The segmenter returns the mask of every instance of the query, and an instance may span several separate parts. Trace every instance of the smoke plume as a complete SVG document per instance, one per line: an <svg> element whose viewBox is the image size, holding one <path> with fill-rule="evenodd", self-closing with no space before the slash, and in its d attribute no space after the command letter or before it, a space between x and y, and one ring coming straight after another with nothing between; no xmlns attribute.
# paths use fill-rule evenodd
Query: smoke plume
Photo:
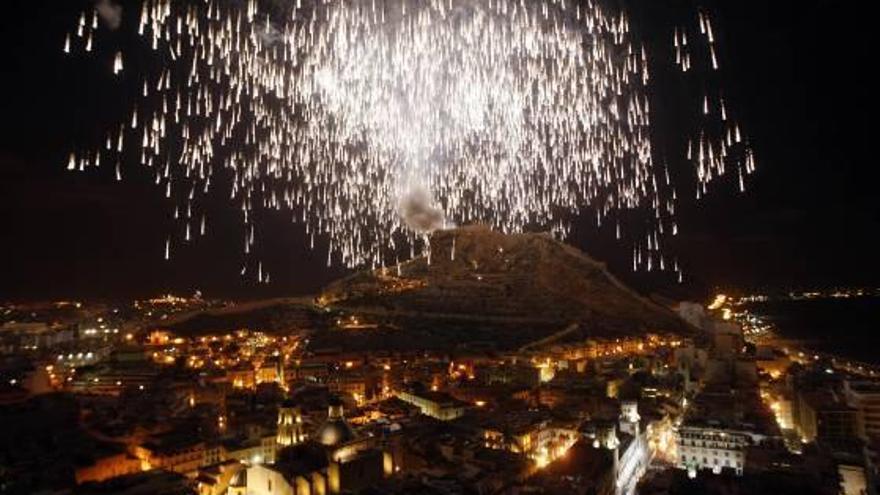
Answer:
<svg viewBox="0 0 880 495"><path fill-rule="evenodd" d="M418 233L428 233L445 227L445 214L442 209L437 207L428 192L424 189L420 187L414 187L409 190L402 197L399 204L399 211L404 222L409 228Z"/></svg>
<svg viewBox="0 0 880 495"><path fill-rule="evenodd" d="M95 6L98 15L107 28L111 30L116 30L120 27L122 20L122 6L113 2L112 0L97 0Z"/></svg>

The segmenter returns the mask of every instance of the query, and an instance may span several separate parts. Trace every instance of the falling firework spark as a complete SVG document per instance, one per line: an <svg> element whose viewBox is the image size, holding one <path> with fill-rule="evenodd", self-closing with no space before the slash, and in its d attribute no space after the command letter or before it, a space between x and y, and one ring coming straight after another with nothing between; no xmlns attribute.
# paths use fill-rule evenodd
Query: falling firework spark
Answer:
<svg viewBox="0 0 880 495"><path fill-rule="evenodd" d="M615 12L595 2L567 3L563 0L433 0L429 2L366 0L258 2L143 0L136 30L161 62L158 73L145 75L141 98L124 123L108 135L106 149L69 159L69 170L99 164L102 154L119 161L125 145L139 145L140 162L154 170L155 181L175 204L175 218L184 225L181 243L205 232L205 213L194 214L220 168L233 175L229 199L240 209L244 225L243 251L251 256L256 240L254 216L261 209L287 210L305 226L314 246L315 235L329 238L328 260L350 265L383 266L402 246L416 246L430 230L478 221L510 233L540 227L566 236L572 216L587 208L595 209L598 223L615 214L616 236L621 239L620 212L643 209L652 212L648 231L632 234L634 270L673 267L680 279L679 263L663 254L661 239L678 232L675 216L676 190L665 167L655 166L651 140L650 79L647 50L637 42L625 12ZM733 172L744 189L744 176L754 172L754 157L739 125L731 120L722 97L705 94L700 111L712 123L688 144L687 156L695 165L698 198L713 180ZM695 37L707 46L706 70L720 70L710 15L697 12L698 34L677 26L673 36L675 63L685 72L695 71ZM75 30L64 41L64 51L92 51L99 12L83 13ZM116 52L111 72L123 75L123 52ZM270 279L261 262L255 259L259 281ZM172 240L166 239L165 257L170 259Z"/></svg>

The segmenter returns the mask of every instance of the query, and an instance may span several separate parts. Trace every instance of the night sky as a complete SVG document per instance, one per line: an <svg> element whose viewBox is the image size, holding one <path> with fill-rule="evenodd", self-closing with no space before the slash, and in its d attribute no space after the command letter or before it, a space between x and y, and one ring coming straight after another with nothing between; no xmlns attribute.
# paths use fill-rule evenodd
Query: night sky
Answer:
<svg viewBox="0 0 880 495"><path fill-rule="evenodd" d="M686 272L686 289L700 291L720 287L768 288L837 285L880 285L880 214L877 164L868 122L873 113L874 56L869 55L871 30L865 15L831 0L721 0L709 3L721 39L725 94L751 137L759 167L745 195L734 193L735 187L717 187L701 202L683 201L678 212L682 233L673 246ZM326 267L326 245L310 252L301 225L291 224L286 214L267 214L261 219L263 260L272 271L272 285L258 286L240 278L242 233L237 213L218 198L207 237L178 252L170 263L163 260L164 242L171 223L162 192L136 164L126 164L123 183L114 182L112 166L79 174L65 171L69 148L127 113L126 84L116 82L107 67L62 54L63 35L73 27L86 1L5 0L2 9L2 127L0 139L0 301L53 298L123 298L171 291L186 293L198 288L211 297L258 297L309 293L346 272ZM612 269L641 288L675 292L670 278L627 275L632 248L614 243L612 231L593 232L591 213L586 213L570 242L609 263ZM677 107L675 72L653 69L658 90L654 96L656 142L674 168L684 170L676 161L682 154ZM671 33L653 25L669 27L663 16L679 15L674 8L659 8L657 0L624 1L646 37L670 40L654 44L671 51ZM682 12L694 12L692 2L679 2ZM136 42L118 33L120 44Z"/></svg>

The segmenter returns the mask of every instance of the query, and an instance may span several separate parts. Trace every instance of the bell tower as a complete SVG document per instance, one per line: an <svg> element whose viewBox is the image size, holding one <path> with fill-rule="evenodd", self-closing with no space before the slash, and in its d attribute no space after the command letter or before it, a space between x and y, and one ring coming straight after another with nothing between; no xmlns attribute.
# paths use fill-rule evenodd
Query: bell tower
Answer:
<svg viewBox="0 0 880 495"><path fill-rule="evenodd" d="M305 440L305 435L303 429L301 409L289 401L285 401L279 408L278 413L278 417L276 443L281 446L286 446L297 445Z"/></svg>
<svg viewBox="0 0 880 495"><path fill-rule="evenodd" d="M638 412L638 405L636 401L623 401L621 404L621 411L619 419L620 430L635 437L639 437L639 428L640 416Z"/></svg>

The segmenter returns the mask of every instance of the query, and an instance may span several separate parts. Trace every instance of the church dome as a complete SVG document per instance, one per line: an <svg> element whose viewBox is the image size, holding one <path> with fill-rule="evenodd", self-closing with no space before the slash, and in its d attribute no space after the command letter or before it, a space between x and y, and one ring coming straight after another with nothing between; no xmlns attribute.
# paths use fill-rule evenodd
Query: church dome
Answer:
<svg viewBox="0 0 880 495"><path fill-rule="evenodd" d="M339 399L335 398L330 400L328 411L328 419L320 428L317 435L317 440L324 445L329 446L344 444L355 439L355 435L352 429L345 419L342 402Z"/></svg>

